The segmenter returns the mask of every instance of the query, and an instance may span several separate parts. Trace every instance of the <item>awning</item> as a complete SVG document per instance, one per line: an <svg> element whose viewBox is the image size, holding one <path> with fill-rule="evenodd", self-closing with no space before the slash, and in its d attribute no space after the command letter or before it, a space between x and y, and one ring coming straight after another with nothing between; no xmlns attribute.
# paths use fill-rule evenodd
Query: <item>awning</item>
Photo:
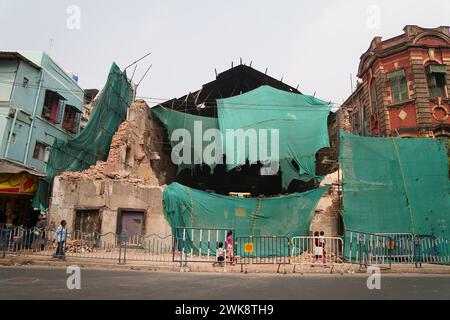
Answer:
<svg viewBox="0 0 450 320"><path fill-rule="evenodd" d="M391 79L403 77L405 77L405 70L403 69L399 69L401 70L398 70L391 72L387 74L387 78L390 80Z"/></svg>
<svg viewBox="0 0 450 320"><path fill-rule="evenodd" d="M428 65L426 69L427 73L446 73L446 65Z"/></svg>
<svg viewBox="0 0 450 320"><path fill-rule="evenodd" d="M62 100L66 101L69 99L67 99L62 95L58 92L56 91L50 90L46 90L57 96Z"/></svg>
<svg viewBox="0 0 450 320"><path fill-rule="evenodd" d="M8 159L0 159L0 173L8 173L13 174L24 173L28 173L35 176L40 177L46 177L46 173L42 173L22 164Z"/></svg>

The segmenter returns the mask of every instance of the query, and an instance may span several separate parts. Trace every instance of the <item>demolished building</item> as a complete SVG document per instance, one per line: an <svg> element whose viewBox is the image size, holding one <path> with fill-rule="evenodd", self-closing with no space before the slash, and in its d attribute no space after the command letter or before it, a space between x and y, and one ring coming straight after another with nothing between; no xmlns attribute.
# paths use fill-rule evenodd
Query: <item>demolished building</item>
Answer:
<svg viewBox="0 0 450 320"><path fill-rule="evenodd" d="M117 132L113 137L107 162L100 161L95 165L84 171L78 172L66 172L55 178L50 213L50 226L57 226L60 220L65 219L72 228L82 232L115 233L120 233L124 224L141 234L170 234L170 229L164 218L162 207L163 186L168 182L172 181L175 173L175 168L170 159L163 151L162 138L162 128L159 123L152 118L147 105L143 100L138 100L129 108L126 121L121 124Z"/></svg>
<svg viewBox="0 0 450 320"><path fill-rule="evenodd" d="M143 235L157 234L161 236L170 235L174 226L164 211L163 201L164 191L168 185L175 182L193 190L205 191L204 196L217 194L228 197L230 193L246 193L257 199L275 199L288 198L292 194L317 190L320 186L319 180L314 178L316 171L324 175L336 171L337 167L326 165L319 153L313 153L307 168L311 176L304 179L299 166L292 161L288 166L293 173L289 179L284 181L282 171L275 175L260 175L262 164L246 162L228 169L225 164L219 164L212 171L209 166L202 164L189 167L175 166L171 160L172 145L169 140L170 132L168 124L155 110L170 110L170 112L182 114L183 122L182 127L186 127L186 119L190 117L202 117L206 119L216 119L218 113L217 100L239 96L259 90L263 90L280 95L286 95L295 99L305 99L308 103L316 101L313 97L304 96L296 89L245 65L240 65L218 75L215 80L202 86L200 90L163 103L151 110L143 100L136 101L129 109L126 120L119 128L112 140L108 160L97 164L82 172L66 172L55 178L50 210L50 224L55 227L61 219L66 219L70 229L84 232L111 233L127 233ZM338 235L343 227L339 218L339 181L325 179L324 185L333 187L325 193L316 210L317 214L311 227L318 231L325 229L326 235ZM328 141L328 135L326 118L329 112L323 108L325 132ZM319 147L322 152L329 149L326 142ZM311 204L310 212L314 213L315 205ZM318 104L326 105L325 101Z"/></svg>

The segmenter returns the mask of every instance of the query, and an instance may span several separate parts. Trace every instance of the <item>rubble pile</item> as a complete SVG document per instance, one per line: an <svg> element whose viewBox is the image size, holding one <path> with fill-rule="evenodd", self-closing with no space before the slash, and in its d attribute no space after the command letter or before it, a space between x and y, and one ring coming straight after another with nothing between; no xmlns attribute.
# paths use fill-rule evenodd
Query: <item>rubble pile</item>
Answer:
<svg viewBox="0 0 450 320"><path fill-rule="evenodd" d="M95 252L99 250L93 242L87 241L80 239L68 239L66 242L65 248L65 252L68 253L91 253ZM48 248L51 252L55 252L57 248L57 244L58 243L54 242ZM109 246L101 250L101 251L106 252L111 252L113 247Z"/></svg>
<svg viewBox="0 0 450 320"><path fill-rule="evenodd" d="M120 125L115 135L113 136L107 161L100 161L86 170L79 172L65 172L61 174L61 179L74 180L88 179L91 180L120 180L121 182L140 185L162 185L166 183L165 179L166 173L161 170L160 175L156 176L154 167L159 170L162 164L156 163L160 158L154 156L159 153L157 147L163 145L153 140L152 135L160 136L161 134L156 129L152 119L149 118L149 112L147 104L142 100L138 100L132 104L129 110L127 120Z"/></svg>

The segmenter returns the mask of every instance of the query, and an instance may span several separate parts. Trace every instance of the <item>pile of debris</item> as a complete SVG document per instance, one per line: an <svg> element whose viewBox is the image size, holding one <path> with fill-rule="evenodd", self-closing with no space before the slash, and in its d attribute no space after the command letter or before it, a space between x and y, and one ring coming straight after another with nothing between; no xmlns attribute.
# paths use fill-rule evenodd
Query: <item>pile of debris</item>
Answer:
<svg viewBox="0 0 450 320"><path fill-rule="evenodd" d="M314 264L312 263L317 262L321 263L323 261L321 256L317 259L313 252L303 251L304 252L298 254L291 257L296 264ZM325 256L326 257L325 261L329 263L343 263L342 258L338 256L335 252L329 252L331 253L326 253Z"/></svg>
<svg viewBox="0 0 450 320"><path fill-rule="evenodd" d="M93 251L93 248L88 245L85 241L81 240L68 240L66 243L66 252L69 253L84 253L88 252L89 253Z"/></svg>
<svg viewBox="0 0 450 320"><path fill-rule="evenodd" d="M86 170L79 172L65 172L61 174L61 179L74 180L88 179L91 180L120 180L121 182L139 185L165 185L166 173L161 171L157 176L153 167L160 169L161 165L153 163L160 160L160 151L158 147L162 148L161 142L155 143L149 136L154 135L156 130L154 121L150 116L148 105L142 100L136 100L129 109L127 119L119 127L115 135L113 136L107 161L100 161Z"/></svg>
<svg viewBox="0 0 450 320"><path fill-rule="evenodd" d="M68 253L92 253L97 250L95 243L84 241L86 240L78 239L69 239L66 241L65 252ZM56 243L57 242L53 242L48 249L53 252L55 252L57 248ZM110 248L103 250L106 252L110 252L112 248Z"/></svg>

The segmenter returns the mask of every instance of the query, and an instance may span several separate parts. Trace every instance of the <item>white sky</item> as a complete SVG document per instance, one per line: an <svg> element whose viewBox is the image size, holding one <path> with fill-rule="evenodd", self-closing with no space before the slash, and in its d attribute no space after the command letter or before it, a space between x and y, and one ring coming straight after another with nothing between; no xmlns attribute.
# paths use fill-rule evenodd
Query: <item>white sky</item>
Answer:
<svg viewBox="0 0 450 320"><path fill-rule="evenodd" d="M139 65L135 79L140 77L149 64L154 64L151 72L141 85L138 96L165 98L179 97L214 79L214 68L221 72L229 68L232 60L236 65L241 59L263 72L268 66L268 74L293 86L300 84L299 89L306 94L316 93L316 97L329 101L340 103L350 95L350 73L356 74L360 56L365 52L374 36L381 35L384 39L401 34L405 24L414 24L424 27L435 27L441 25L450 25L450 0L370 1L361 0L305 1L222 0L158 1L130 0L126 1L48 0L35 1L13 0L0 0L0 50L50 50L50 38L54 41L50 53L56 62L68 70L76 72L80 79L79 84L84 88L101 88L106 80L108 70L113 60L123 68L147 52L152 52L151 56ZM68 15L67 8L71 5L77 5L81 11L80 29L70 30L67 26Z"/></svg>

